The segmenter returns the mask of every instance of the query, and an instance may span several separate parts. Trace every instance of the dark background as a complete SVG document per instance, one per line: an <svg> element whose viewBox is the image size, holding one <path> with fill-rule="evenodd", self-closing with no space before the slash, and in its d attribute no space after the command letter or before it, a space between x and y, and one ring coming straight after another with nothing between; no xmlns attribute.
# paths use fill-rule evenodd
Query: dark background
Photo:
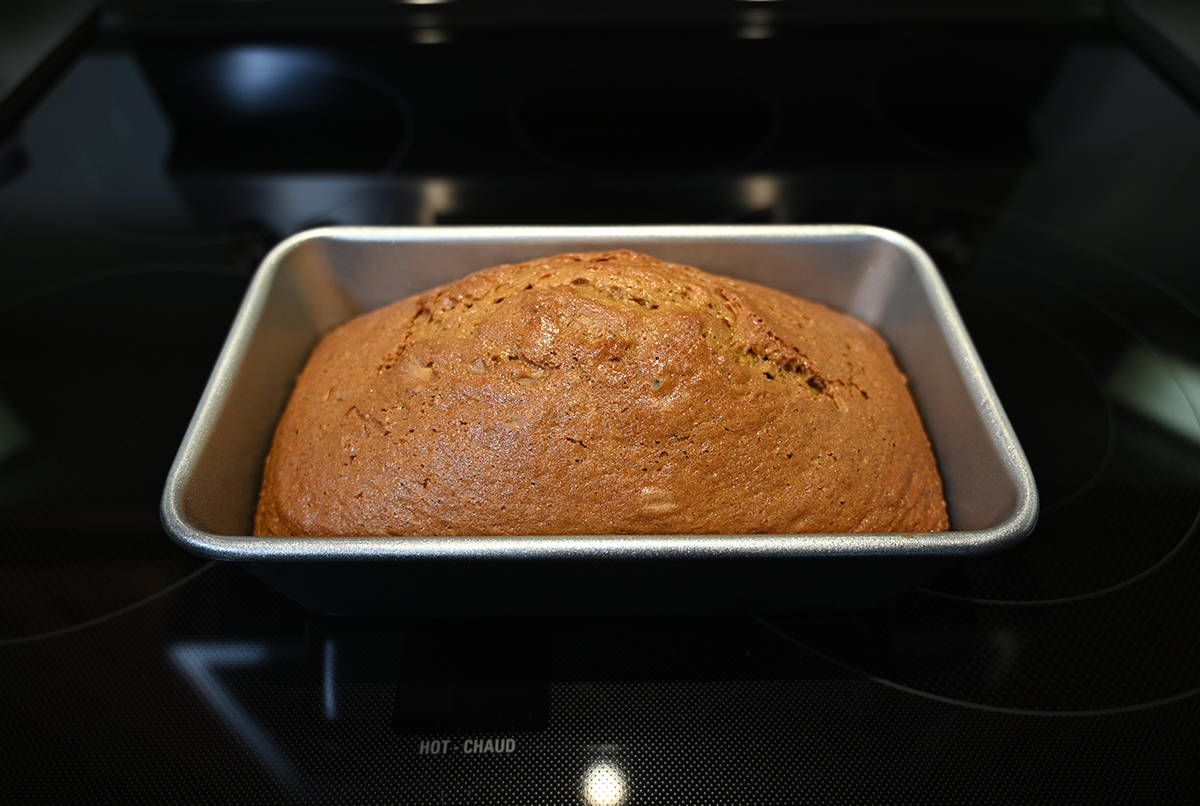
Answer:
<svg viewBox="0 0 1200 806"><path fill-rule="evenodd" d="M0 720L4 802L371 801L426 803L1191 802L1197 790L1200 456L1200 117L1191 95L1187 3L918 4L662 3L633 4L142 3L14 5L0 51ZM861 223L892 227L916 239L937 261L1030 460L1042 495L1042 519L1031 538L1004 554L962 562L886 604L862 612L565 618L452 620L343 620L307 613L239 567L191 558L164 535L156 511L166 473L252 271L280 238L319 224L720 223ZM511 754L463 754L465 740L514 738ZM421 754L421 742L448 740L445 755Z"/></svg>

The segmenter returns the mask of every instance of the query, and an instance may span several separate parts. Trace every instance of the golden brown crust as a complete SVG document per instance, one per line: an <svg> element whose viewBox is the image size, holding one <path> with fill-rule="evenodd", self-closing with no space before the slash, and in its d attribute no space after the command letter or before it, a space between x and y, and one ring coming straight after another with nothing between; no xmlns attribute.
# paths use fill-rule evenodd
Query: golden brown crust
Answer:
<svg viewBox="0 0 1200 806"><path fill-rule="evenodd" d="M486 270L352 320L324 337L299 377L266 464L255 526L257 535L517 535L521 534L918 532L946 530L948 521L935 459L904 379L879 334L851 317L788 294L627 251L564 255Z"/></svg>

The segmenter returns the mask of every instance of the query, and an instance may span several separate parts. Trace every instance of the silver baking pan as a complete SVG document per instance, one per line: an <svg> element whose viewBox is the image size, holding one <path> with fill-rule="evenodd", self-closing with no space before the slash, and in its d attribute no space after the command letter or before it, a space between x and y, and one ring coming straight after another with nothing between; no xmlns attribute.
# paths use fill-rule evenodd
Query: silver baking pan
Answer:
<svg viewBox="0 0 1200 806"><path fill-rule="evenodd" d="M1038 498L1030 468L946 288L929 258L911 239L870 225L814 226L679 226L617 227L321 228L291 236L268 254L254 277L168 476L161 503L165 530L184 547L202 556L245 563L265 580L312 609L339 614L468 615L474 613L680 611L840 608L871 603L913 584L955 557L1001 549L1031 532L1037 516ZM320 336L351 317L482 268L559 253L627 247L670 260L767 284L847 311L877 328L885 336L909 382L934 447L943 478L953 531L931 534L786 534L475 537L280 538L251 536L262 465L295 378Z"/></svg>

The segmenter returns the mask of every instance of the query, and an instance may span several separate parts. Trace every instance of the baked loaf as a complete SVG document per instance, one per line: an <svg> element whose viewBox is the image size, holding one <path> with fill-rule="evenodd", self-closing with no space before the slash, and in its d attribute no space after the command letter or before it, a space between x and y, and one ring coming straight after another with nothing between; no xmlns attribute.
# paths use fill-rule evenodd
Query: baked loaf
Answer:
<svg viewBox="0 0 1200 806"><path fill-rule="evenodd" d="M356 318L323 337L297 381L266 462L255 526L256 535L513 535L530 534L925 532L949 527L940 474L905 380L877 332L847 315L779 291L623 250L558 256L486 270Z"/></svg>

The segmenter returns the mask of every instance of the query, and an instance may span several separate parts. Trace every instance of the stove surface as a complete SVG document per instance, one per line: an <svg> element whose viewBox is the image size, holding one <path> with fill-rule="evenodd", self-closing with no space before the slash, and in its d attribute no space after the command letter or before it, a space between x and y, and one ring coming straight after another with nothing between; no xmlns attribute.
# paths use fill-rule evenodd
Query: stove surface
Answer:
<svg viewBox="0 0 1200 806"><path fill-rule="evenodd" d="M411 31L177 36L111 19L0 153L21 155L0 172L0 344L0 716L6 726L0 799L139 802L361 801L474 803L1109 802L1190 802L1200 783L1194 758L1200 731L1200 545L1200 227L1200 115L1101 25L776 25L762 14L676 32L611 28L510 31L419 25ZM307 613L238 567L189 557L164 536L156 511L166 473L254 267L279 238L318 224L870 223L911 235L938 263L1033 467L1043 502L1038 530L1012 551L957 563L926 585L872 610L843 614L425 621L341 620Z"/></svg>

